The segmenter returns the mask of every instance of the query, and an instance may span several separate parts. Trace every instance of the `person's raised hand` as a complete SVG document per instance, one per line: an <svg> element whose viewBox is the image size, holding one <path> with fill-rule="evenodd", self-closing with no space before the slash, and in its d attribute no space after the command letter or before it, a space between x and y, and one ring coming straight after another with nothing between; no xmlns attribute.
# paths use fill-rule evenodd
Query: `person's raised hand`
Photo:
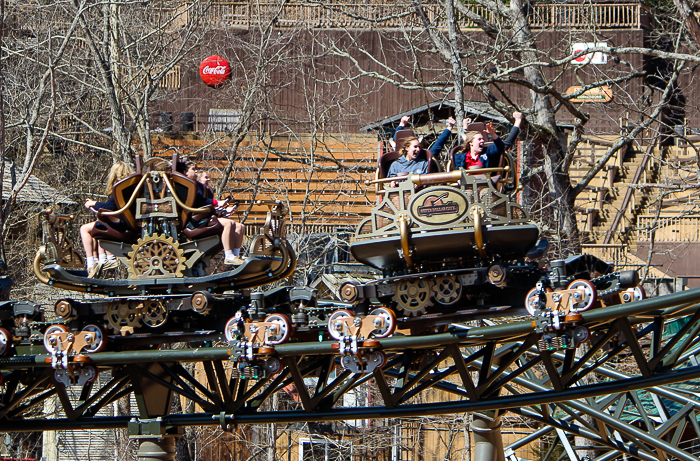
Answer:
<svg viewBox="0 0 700 461"><path fill-rule="evenodd" d="M410 116L403 116L400 121L399 126L404 127L410 120Z"/></svg>
<svg viewBox="0 0 700 461"><path fill-rule="evenodd" d="M499 136L497 135L492 122L490 122L485 125L485 130L488 135L493 139L495 139Z"/></svg>
<svg viewBox="0 0 700 461"><path fill-rule="evenodd" d="M521 125L523 119L523 115L521 112L517 112L517 111L513 113L513 116L515 123L513 124L519 128Z"/></svg>

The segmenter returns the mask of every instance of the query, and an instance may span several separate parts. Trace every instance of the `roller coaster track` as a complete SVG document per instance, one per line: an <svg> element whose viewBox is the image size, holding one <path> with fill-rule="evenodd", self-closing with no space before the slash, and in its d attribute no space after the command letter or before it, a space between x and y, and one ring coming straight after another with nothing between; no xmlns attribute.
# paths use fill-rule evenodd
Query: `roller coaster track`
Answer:
<svg viewBox="0 0 700 461"><path fill-rule="evenodd" d="M643 460L671 459L696 460L700 458L677 447L685 429L691 428L699 435L700 387L691 383L700 377L700 288L665 296L583 312L583 322L593 334L586 348L538 351L539 333L535 332L531 319L481 326L450 324L445 331L421 336L395 336L381 340L379 348L386 356L386 364L370 373L354 373L338 366L338 344L328 341L281 344L273 352L283 365L279 372L259 379L232 378L231 348L189 344L186 348L95 353L88 358L100 370L101 380L67 388L55 382L49 356L44 354L12 356L0 359L4 376L0 406L0 432L124 428L156 422L162 433L177 427L203 425L259 424L422 416L470 412L499 414L509 411L542 423L547 426L511 446L515 449L553 430L568 453L573 450L568 437L581 435L606 452L596 459L616 459L624 454ZM373 406L349 408L340 405L343 395L362 386L373 386L383 398ZM274 393L294 385L301 400L297 410L271 411L265 404ZM113 417L96 416L99 410L132 393L137 398L138 414ZM175 394L198 405L203 411L189 414L171 414L170 401ZM64 416L49 419L37 415L46 400L57 397ZM432 390L444 391L445 400L421 404L416 397ZM686 322L676 331L670 331L669 322L682 319ZM188 363L197 363L201 373L195 373ZM618 371L623 363L628 374Z"/></svg>

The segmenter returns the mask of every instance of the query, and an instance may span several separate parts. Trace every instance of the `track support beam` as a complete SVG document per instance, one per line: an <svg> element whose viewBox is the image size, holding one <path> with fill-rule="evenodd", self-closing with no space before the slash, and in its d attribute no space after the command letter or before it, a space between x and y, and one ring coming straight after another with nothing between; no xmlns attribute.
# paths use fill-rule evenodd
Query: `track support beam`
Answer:
<svg viewBox="0 0 700 461"><path fill-rule="evenodd" d="M500 417L496 416L491 417L478 413L474 413L472 422L470 424L474 439L475 452L474 461L505 461L504 449L501 432L501 424Z"/></svg>

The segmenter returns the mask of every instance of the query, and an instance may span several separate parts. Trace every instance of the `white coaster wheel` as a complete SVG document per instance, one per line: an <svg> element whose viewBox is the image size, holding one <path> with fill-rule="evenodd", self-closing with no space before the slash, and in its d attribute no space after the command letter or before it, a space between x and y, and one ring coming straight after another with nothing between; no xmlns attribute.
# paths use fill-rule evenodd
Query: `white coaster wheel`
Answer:
<svg viewBox="0 0 700 461"><path fill-rule="evenodd" d="M289 317L283 314L271 314L265 320L265 322L277 324L277 331L268 328L266 344L273 345L278 345L284 343L291 337L292 327Z"/></svg>
<svg viewBox="0 0 700 461"><path fill-rule="evenodd" d="M47 351L51 354L57 351L56 344L52 344L51 337L52 335L69 331L68 327L64 325L60 324L52 325L45 330L44 337L44 345Z"/></svg>
<svg viewBox="0 0 700 461"><path fill-rule="evenodd" d="M539 292L538 288L533 288L526 294L525 301L525 307L528 313L532 316L536 316L536 312L540 307L540 301Z"/></svg>
<svg viewBox="0 0 700 461"><path fill-rule="evenodd" d="M396 329L397 322L395 313L391 310L387 308L381 307L382 308L377 308L371 311L369 315L376 315L382 317L384 321L384 325L377 328L373 331L373 336L376 338L385 338L392 335ZM375 322L375 327L377 326Z"/></svg>
<svg viewBox="0 0 700 461"><path fill-rule="evenodd" d="M532 288L526 295L525 303L525 307L527 311L530 315L535 316L538 309L546 307L544 306L540 306L540 299L537 288ZM551 288L548 287L543 289L547 293L553 292Z"/></svg>
<svg viewBox="0 0 700 461"><path fill-rule="evenodd" d="M82 331L85 332L95 333L95 339L94 343L89 345L84 348L87 353L94 353L101 352L106 347L107 343L107 335L105 330L103 327L93 324L89 324L84 327Z"/></svg>
<svg viewBox="0 0 700 461"><path fill-rule="evenodd" d="M640 301L646 298L646 293L644 289L641 285L636 286L636 287L625 290L622 294L621 298L623 303L626 303Z"/></svg>
<svg viewBox="0 0 700 461"><path fill-rule="evenodd" d="M337 340L341 340L344 335L344 322L339 321L344 318L351 318L355 316L353 312L345 309L340 309L335 311L329 316L327 326L330 335L333 339Z"/></svg>
<svg viewBox="0 0 700 461"><path fill-rule="evenodd" d="M234 316L229 319L226 324L224 329L224 333L225 339L229 342L235 342L239 340L241 336L241 333L239 329L239 324L242 320L239 318Z"/></svg>
<svg viewBox="0 0 700 461"><path fill-rule="evenodd" d="M588 280L578 279L571 282L567 288L569 290L578 290L583 289L583 296L579 299L574 298L572 305L573 310L576 312L583 312L591 308L597 300L597 290L594 284Z"/></svg>

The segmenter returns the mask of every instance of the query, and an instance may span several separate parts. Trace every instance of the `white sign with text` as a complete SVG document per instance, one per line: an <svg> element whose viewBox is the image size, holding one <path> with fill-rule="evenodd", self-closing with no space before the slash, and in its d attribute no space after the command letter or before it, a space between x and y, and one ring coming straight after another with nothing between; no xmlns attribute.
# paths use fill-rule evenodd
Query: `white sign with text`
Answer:
<svg viewBox="0 0 700 461"><path fill-rule="evenodd" d="M601 51L582 55L573 60L572 64L576 65L595 64L606 64L608 59L608 54ZM592 43L574 43L572 46L572 53L575 54L593 48L609 48L606 42L594 42Z"/></svg>

